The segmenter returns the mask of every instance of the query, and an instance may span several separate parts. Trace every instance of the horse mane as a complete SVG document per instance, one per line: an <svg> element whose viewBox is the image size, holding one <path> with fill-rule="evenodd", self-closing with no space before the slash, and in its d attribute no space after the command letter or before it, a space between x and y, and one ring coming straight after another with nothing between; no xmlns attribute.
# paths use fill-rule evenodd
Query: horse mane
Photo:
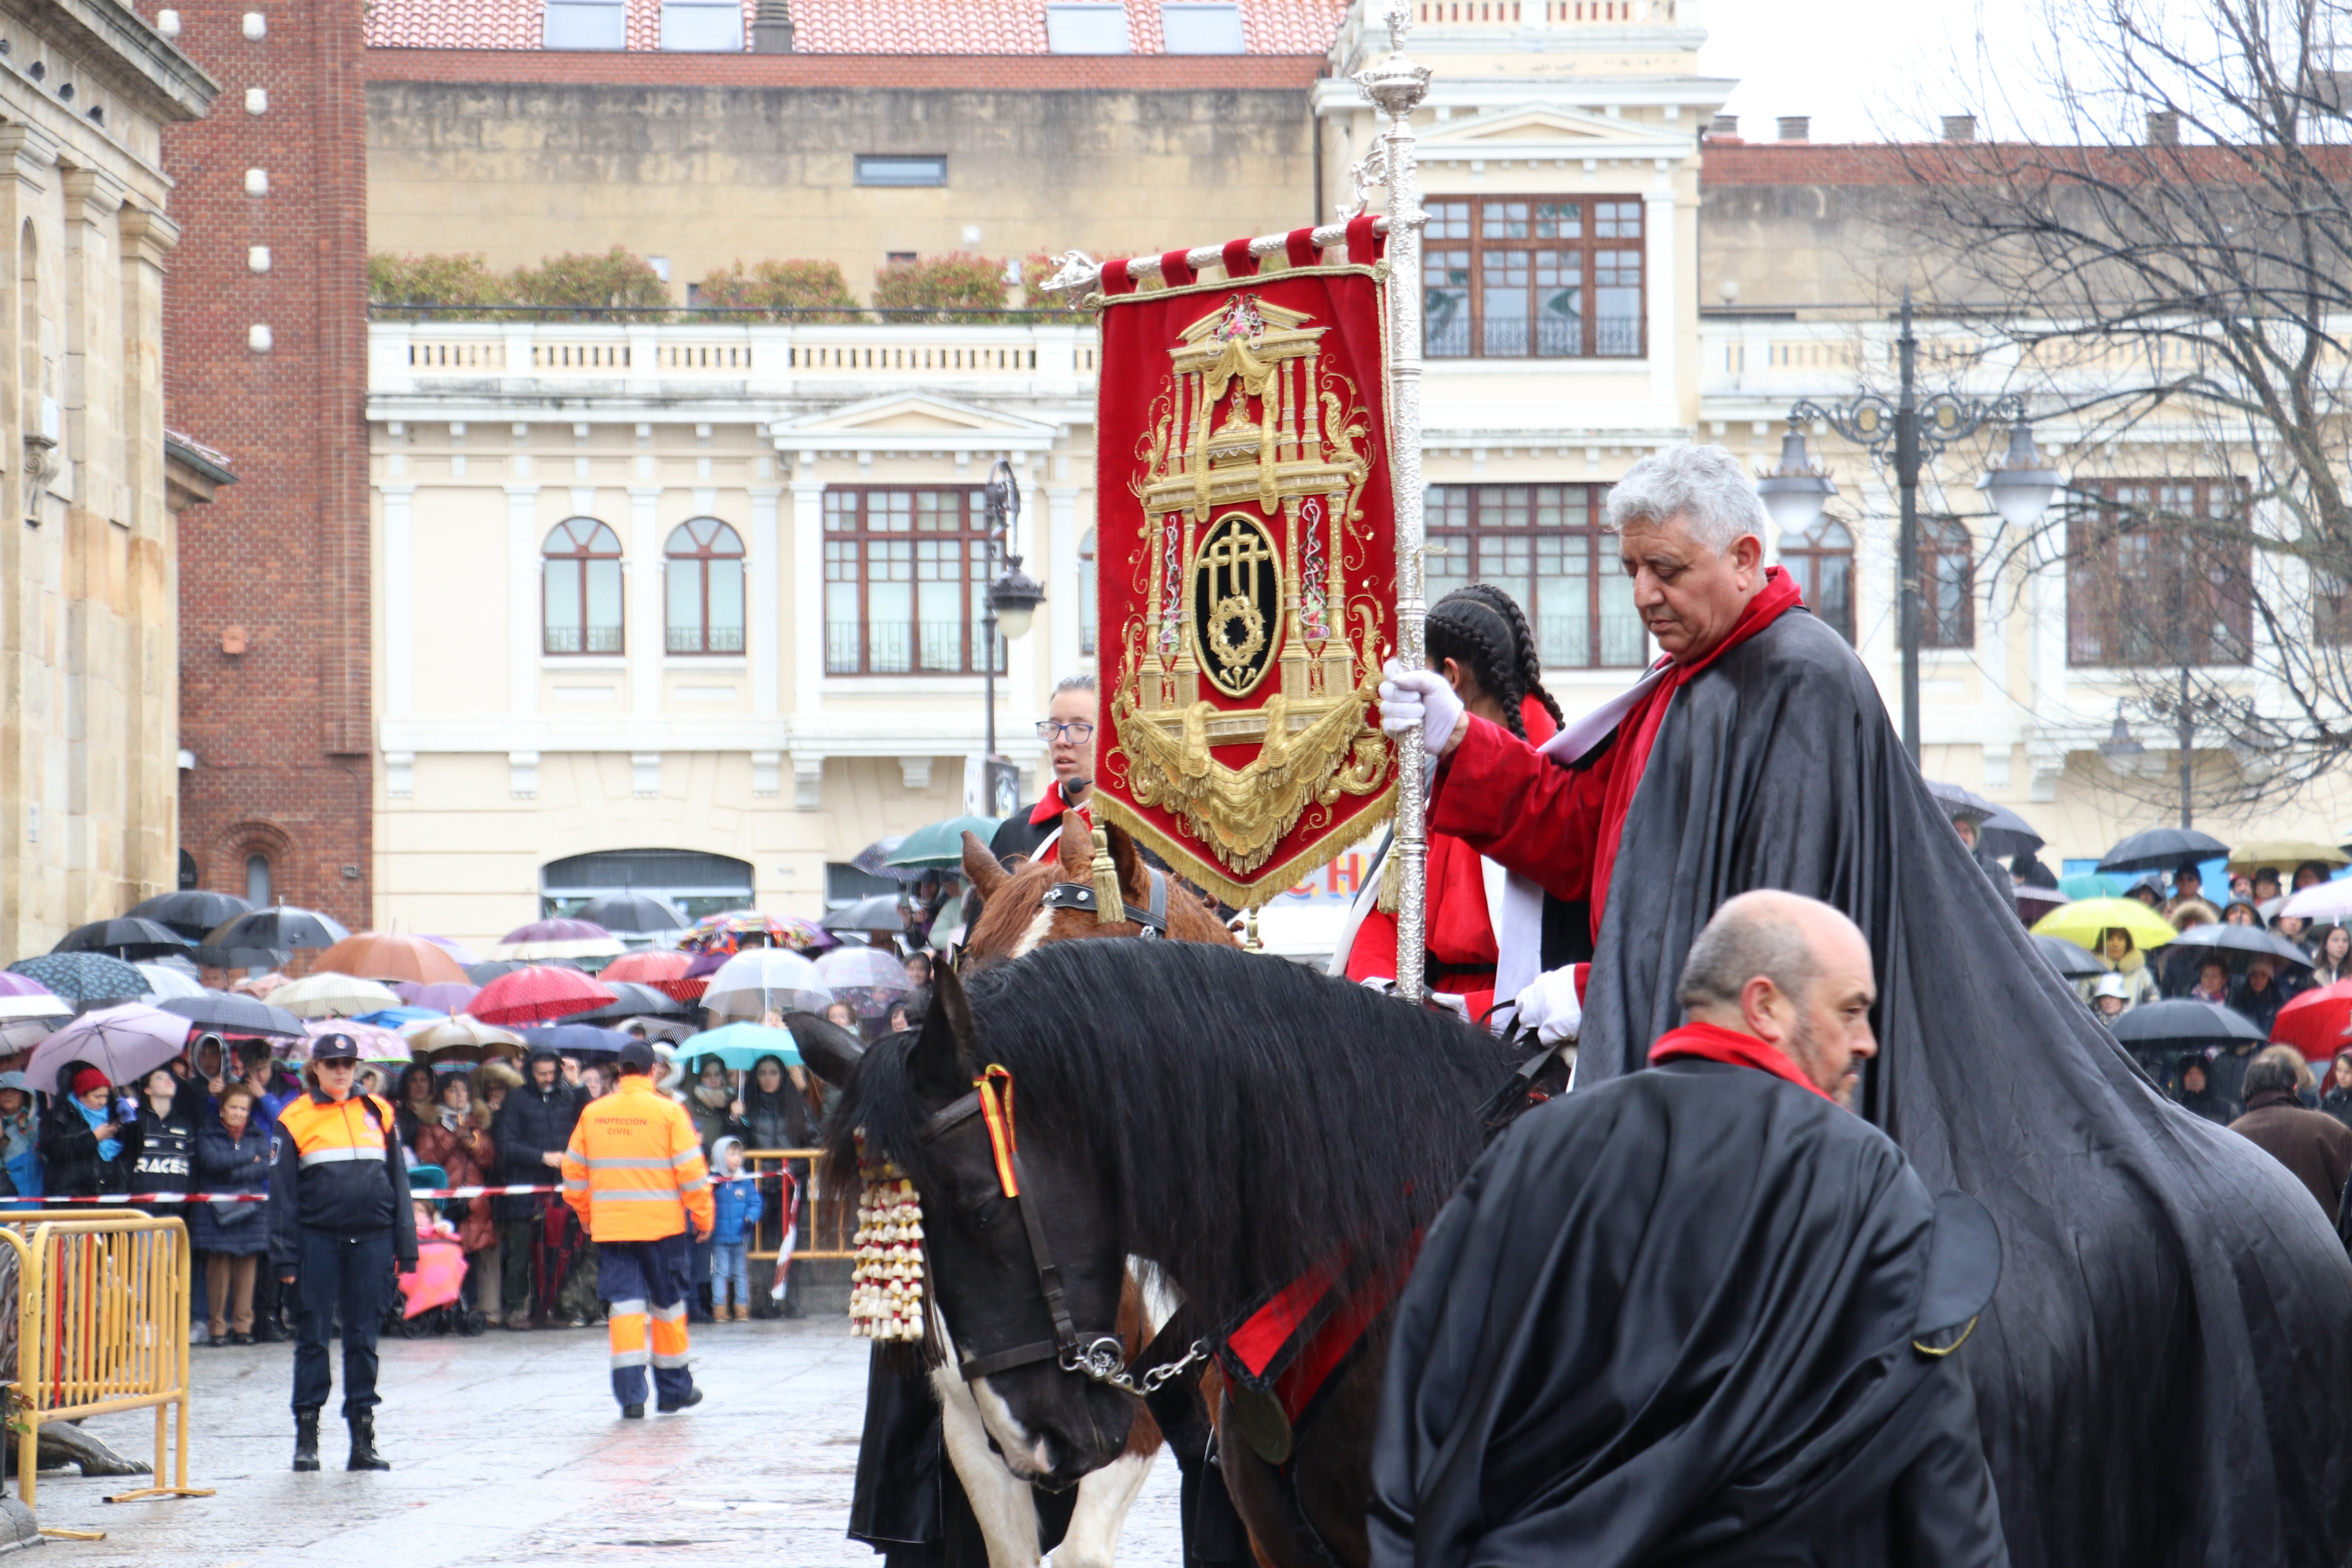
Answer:
<svg viewBox="0 0 2352 1568"><path fill-rule="evenodd" d="M1109 1194L1127 1249L1161 1266L1212 1322L1225 1322L1312 1268L1342 1259L1359 1274L1403 1255L1481 1152L1475 1109L1508 1074L1508 1052L1486 1031L1280 960L1208 944L1132 940L1056 943L974 975L969 986L981 1065L1002 1062L1015 1077L1017 1133L1024 1144L1081 1139ZM916 1133L929 1113L908 1082L915 1035L884 1039L867 1051L833 1123L834 1170L846 1175L856 1156L856 1128L925 1186L930 1153Z"/></svg>

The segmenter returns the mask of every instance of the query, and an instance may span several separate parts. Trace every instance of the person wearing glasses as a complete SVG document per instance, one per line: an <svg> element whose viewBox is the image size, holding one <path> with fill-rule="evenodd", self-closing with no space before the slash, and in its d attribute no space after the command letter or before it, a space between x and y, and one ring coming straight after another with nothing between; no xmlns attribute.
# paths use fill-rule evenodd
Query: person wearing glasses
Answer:
<svg viewBox="0 0 2352 1568"><path fill-rule="evenodd" d="M1092 675L1065 678L1054 691L1048 717L1036 724L1037 733L1047 748L1054 780L1029 811L1005 819L992 837L990 847L1002 863L1017 855L1034 858L1055 851L1066 810L1078 810L1091 826L1090 799L1097 708L1097 682Z"/></svg>

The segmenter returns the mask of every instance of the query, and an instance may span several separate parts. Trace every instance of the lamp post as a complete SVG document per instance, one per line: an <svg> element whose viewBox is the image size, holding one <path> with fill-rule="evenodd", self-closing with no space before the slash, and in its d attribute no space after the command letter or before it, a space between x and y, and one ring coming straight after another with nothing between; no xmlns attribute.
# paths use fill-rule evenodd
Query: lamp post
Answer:
<svg viewBox="0 0 2352 1568"><path fill-rule="evenodd" d="M1819 419L1843 437L1878 453L1892 446L1899 498L1899 564L1903 742L1916 765L1919 757L1919 660L1922 634L1917 500L1918 480L1927 457L1996 421L2011 426L2008 452L1977 484L2005 521L2024 530L2039 521L2060 485L2060 475L2040 464L2023 397L2013 394L1989 400L1967 400L1947 392L1918 399L1911 298L1907 286L1902 296L1897 340L1899 387L1895 402L1866 391L1848 403L1825 405L1804 399L1790 408L1780 468L1759 479L1759 494L1782 531L1809 528L1836 489L1824 470L1808 462L1802 425Z"/></svg>
<svg viewBox="0 0 2352 1568"><path fill-rule="evenodd" d="M999 630L1007 641L1022 639L1031 627L1036 608L1045 598L1044 587L1022 570L1022 556L1013 551L1021 505L1020 492L1013 468L1004 458L994 462L983 495L989 552L988 567L992 573L1000 542L1004 550L1005 571L991 580L984 597L982 651L985 763L995 763L997 749L993 685Z"/></svg>

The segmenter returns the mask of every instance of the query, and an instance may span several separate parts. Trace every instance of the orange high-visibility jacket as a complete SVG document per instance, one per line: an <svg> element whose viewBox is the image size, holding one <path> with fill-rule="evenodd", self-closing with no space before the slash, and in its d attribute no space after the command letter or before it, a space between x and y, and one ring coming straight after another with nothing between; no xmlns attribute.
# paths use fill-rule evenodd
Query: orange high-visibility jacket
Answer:
<svg viewBox="0 0 2352 1568"><path fill-rule="evenodd" d="M714 1205L708 1169L696 1131L684 1108L659 1093L646 1075L623 1075L615 1091L583 1107L561 1166L564 1196L597 1242L656 1240L685 1230L689 1214L697 1234L709 1234L714 1220Z"/></svg>

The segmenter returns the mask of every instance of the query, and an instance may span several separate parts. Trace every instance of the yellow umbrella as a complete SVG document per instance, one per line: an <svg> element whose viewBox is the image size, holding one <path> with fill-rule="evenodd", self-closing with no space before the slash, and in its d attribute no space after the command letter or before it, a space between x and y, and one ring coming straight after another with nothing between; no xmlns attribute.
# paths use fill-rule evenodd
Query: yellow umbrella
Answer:
<svg viewBox="0 0 2352 1568"><path fill-rule="evenodd" d="M2352 858L2338 847L2313 841L2280 839L2258 841L2236 847L2228 862L2229 872L2250 874L2266 866L2287 873L2306 860L2333 868L2352 863Z"/></svg>
<svg viewBox="0 0 2352 1568"><path fill-rule="evenodd" d="M2121 898L2095 898L2077 900L2057 908L2032 928L2033 934L2058 936L2097 952L2102 931L2117 927L2129 931L2137 947L2146 951L2172 942L2179 933L2164 918L2137 900Z"/></svg>

